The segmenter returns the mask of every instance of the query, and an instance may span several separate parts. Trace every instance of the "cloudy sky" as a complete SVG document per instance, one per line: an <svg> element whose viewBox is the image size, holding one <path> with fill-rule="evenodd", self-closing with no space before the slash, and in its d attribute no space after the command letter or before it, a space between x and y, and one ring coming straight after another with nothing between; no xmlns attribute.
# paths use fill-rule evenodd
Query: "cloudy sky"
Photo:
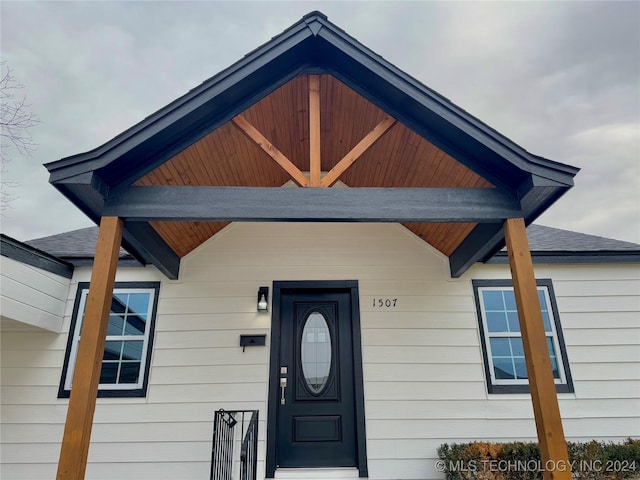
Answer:
<svg viewBox="0 0 640 480"><path fill-rule="evenodd" d="M537 223L640 243L640 3L634 2L342 2L15 2L1 1L1 58L10 66L42 123L31 132L39 148L27 160L14 155L2 180L18 182L12 207L2 213L2 232L22 241L90 225L90 221L48 184L48 174L42 164L94 148L191 89L315 9L324 12L330 20L382 56L533 153L581 168L574 188Z"/></svg>

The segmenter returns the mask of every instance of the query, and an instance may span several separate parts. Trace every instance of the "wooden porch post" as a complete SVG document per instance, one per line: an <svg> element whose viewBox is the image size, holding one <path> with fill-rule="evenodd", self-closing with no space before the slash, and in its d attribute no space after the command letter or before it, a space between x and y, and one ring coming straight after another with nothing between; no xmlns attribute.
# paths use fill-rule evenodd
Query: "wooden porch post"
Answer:
<svg viewBox="0 0 640 480"><path fill-rule="evenodd" d="M529 382L545 480L571 480L567 448L560 413L544 327L531 256L523 218L506 219L504 226L507 247L521 331Z"/></svg>
<svg viewBox="0 0 640 480"><path fill-rule="evenodd" d="M57 473L57 480L80 480L84 479L96 400L114 283L122 234L122 221L116 217L103 217L101 220L85 313L73 378Z"/></svg>

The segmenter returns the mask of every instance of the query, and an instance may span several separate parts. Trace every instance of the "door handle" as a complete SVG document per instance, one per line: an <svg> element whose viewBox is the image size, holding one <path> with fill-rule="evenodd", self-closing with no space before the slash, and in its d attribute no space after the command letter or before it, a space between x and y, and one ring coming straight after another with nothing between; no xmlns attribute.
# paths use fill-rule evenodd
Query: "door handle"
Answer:
<svg viewBox="0 0 640 480"><path fill-rule="evenodd" d="M285 392L287 385L287 379L286 377L282 377L280 378L281 398L281 405L285 405L286 401L285 400Z"/></svg>

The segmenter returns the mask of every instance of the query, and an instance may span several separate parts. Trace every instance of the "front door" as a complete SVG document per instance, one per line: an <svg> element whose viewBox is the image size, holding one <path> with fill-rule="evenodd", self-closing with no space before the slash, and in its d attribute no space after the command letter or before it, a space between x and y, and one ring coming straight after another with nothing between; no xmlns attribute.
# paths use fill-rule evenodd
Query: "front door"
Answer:
<svg viewBox="0 0 640 480"><path fill-rule="evenodd" d="M353 282L275 282L273 304L271 390L269 410L269 426L274 432L268 431L268 454L273 454L273 462L267 461L267 476L271 468L361 467L364 447L364 417L362 407L362 376L357 298L357 284Z"/></svg>

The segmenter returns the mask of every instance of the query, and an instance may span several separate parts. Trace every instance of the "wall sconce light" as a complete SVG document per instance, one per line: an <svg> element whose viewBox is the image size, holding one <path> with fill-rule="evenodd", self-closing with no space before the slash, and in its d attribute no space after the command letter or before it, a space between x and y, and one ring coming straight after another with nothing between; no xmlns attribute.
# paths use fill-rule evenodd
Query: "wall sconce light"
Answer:
<svg viewBox="0 0 640 480"><path fill-rule="evenodd" d="M268 305L269 287L259 287L257 298L257 312L268 312Z"/></svg>

